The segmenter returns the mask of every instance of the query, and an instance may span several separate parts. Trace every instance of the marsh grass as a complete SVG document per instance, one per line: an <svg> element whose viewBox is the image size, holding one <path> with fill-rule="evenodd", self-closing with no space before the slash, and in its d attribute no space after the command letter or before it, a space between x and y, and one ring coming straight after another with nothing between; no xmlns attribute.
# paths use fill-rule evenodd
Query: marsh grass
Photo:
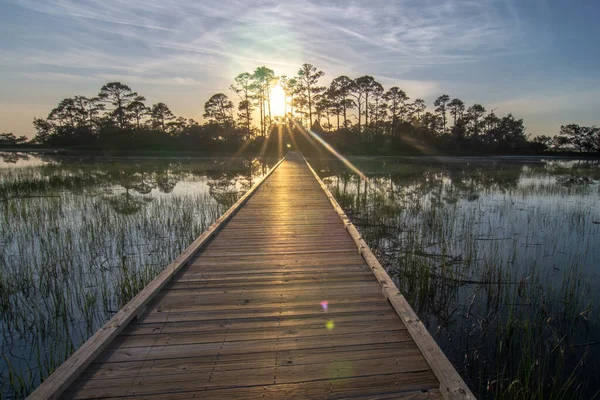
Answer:
<svg viewBox="0 0 600 400"><path fill-rule="evenodd" d="M0 398L23 398L64 361L69 355L144 287L244 193L256 178L264 172L263 164L255 160L242 161L234 168L228 160L181 163L158 163L133 161L88 164L70 160L57 162L51 162L40 166L0 169L0 344L3 356L0 360Z"/></svg>
<svg viewBox="0 0 600 400"><path fill-rule="evenodd" d="M600 261L600 206L599 191L600 167L597 163L556 161L532 163L454 163L450 165L398 162L387 159L385 163L368 160L363 170L370 172L368 184L330 164L321 165L321 173L328 187L359 229L434 337L479 398L510 399L576 399L597 397L600 385L597 366L600 361L600 349L596 343L600 338L600 323L594 307L600 298L598 267ZM355 160L361 169L362 160Z"/></svg>

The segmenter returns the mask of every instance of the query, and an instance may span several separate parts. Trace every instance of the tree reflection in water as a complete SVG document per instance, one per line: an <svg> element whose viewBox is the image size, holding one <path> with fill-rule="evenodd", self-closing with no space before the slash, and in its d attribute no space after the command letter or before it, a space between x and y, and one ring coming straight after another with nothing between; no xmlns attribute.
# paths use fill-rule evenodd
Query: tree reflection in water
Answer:
<svg viewBox="0 0 600 400"><path fill-rule="evenodd" d="M431 159L358 159L352 160L369 178L368 183L347 172L338 162L312 160L316 170L387 269L438 343L480 398L542 399L591 398L600 388L600 379L594 366L600 364L600 347L592 345L600 340L600 321L592 305L600 299L600 281L597 268L600 263L600 227L593 221L600 221L599 193L600 167L597 161L507 160L454 160L447 162Z"/></svg>
<svg viewBox="0 0 600 400"><path fill-rule="evenodd" d="M192 159L136 158L132 159L9 155L0 154L4 158L0 165L0 345L5 356L0 359L0 397L25 397L44 378L130 299L134 296L241 196L277 160L205 158Z"/></svg>

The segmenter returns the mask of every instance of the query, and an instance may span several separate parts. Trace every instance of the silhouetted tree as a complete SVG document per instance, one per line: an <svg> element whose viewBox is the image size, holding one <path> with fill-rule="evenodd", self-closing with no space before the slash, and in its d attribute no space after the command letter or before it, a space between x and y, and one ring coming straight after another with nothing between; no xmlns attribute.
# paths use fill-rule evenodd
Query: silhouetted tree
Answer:
<svg viewBox="0 0 600 400"><path fill-rule="evenodd" d="M553 138L545 135L540 135L538 136L537 136L532 139L532 143L535 151L539 151L539 152L548 150L552 144Z"/></svg>
<svg viewBox="0 0 600 400"><path fill-rule="evenodd" d="M365 76L360 77L355 80L355 91L360 94L360 98L364 98L364 105L365 125L368 129L369 119L369 95L375 91L379 91L383 89L380 83L374 80L372 76L365 75ZM359 132L360 130L360 104L359 106Z"/></svg>
<svg viewBox="0 0 600 400"><path fill-rule="evenodd" d="M442 127L443 121L441 116L434 114L430 112L425 112L420 119L420 124L425 133L430 136L434 137L438 135L443 132Z"/></svg>
<svg viewBox="0 0 600 400"><path fill-rule="evenodd" d="M156 103L149 110L144 104L146 99L121 82L111 82L101 87L98 97L75 96L63 99L53 108L45 119L35 118L33 123L37 134L32 142L52 146L107 147L129 149L191 149L226 152L241 149L256 153L276 147L265 143L268 128L270 140L279 136L277 127L271 126L270 91L277 84L284 90L284 116L278 123L290 123L296 114L300 124L308 125L330 143L343 151L367 153L378 151L387 154L418 152L437 153L462 151L497 152L543 151L567 146L581 151L600 151L600 129L572 124L562 126L560 134L553 138L540 136L529 141L522 121L511 114L501 117L492 112L488 113L482 105L476 104L466 110L463 101L440 95L433 103L433 110L428 111L422 98L411 103L405 92L394 86L387 91L373 77L366 75L353 80L345 76L336 77L326 89L318 85L323 74L310 64L303 64L296 78L276 77L274 71L264 66L257 68L253 74L243 73L237 76L231 88L238 96L236 125L233 115L234 104L225 94L219 93L206 100L204 117L208 120L203 124L174 115L165 103ZM317 142L301 135L301 128L290 124L284 131L285 140L296 141L299 149L309 152ZM260 137L252 138L252 110L259 108ZM0 136L3 144L16 145L24 142L24 137L18 138L11 134ZM447 135L447 111L453 118L452 135ZM350 130L352 117L357 117L357 127ZM240 143L246 137L251 143ZM144 121L148 114L150 118L149 124Z"/></svg>
<svg viewBox="0 0 600 400"><path fill-rule="evenodd" d="M320 123L320 119L324 116L327 120L326 127L329 131L331 129L331 125L330 116L332 113L333 103L327 93L323 95L319 95L314 98L315 104L315 109L316 121Z"/></svg>
<svg viewBox="0 0 600 400"><path fill-rule="evenodd" d="M356 106L355 102L351 99L349 97L355 85L353 80L346 76L341 76L336 78L331 82L329 90L336 95L336 99L337 98L342 109L343 119L343 124L344 128L348 128L348 110L352 109Z"/></svg>
<svg viewBox="0 0 600 400"><path fill-rule="evenodd" d="M556 145L561 146L568 144L572 146L581 152L586 151L593 151L600 152L600 129L594 126L590 127L581 126L576 124L561 125L559 134L556 138Z"/></svg>
<svg viewBox="0 0 600 400"><path fill-rule="evenodd" d="M318 85L318 81L324 74L324 72L316 69L312 64L304 63L298 72L298 92L302 92L306 98L308 111L309 125L311 128L313 124L313 116L314 98L325 90L325 88Z"/></svg>
<svg viewBox="0 0 600 400"><path fill-rule="evenodd" d="M289 85L289 78L285 75L283 75L279 77L278 85L279 84L280 85L284 94L283 109L283 119L287 118L287 108L288 102L287 97L288 99Z"/></svg>
<svg viewBox="0 0 600 400"><path fill-rule="evenodd" d="M477 137L479 134L479 126L481 117L485 114L485 109L482 105L478 104L474 104L474 105L470 107L467 111L468 119L471 122L472 126L471 136Z"/></svg>
<svg viewBox="0 0 600 400"><path fill-rule="evenodd" d="M409 99L405 92L397 87L392 87L385 93L384 98L387 101L390 112L391 120L391 132L392 136L396 136L398 123L401 121L403 107L408 99Z"/></svg>
<svg viewBox="0 0 600 400"><path fill-rule="evenodd" d="M423 99L416 99L413 103L413 107L414 111L417 115L417 119L421 119L420 118L421 113L425 111L426 107L425 102Z"/></svg>
<svg viewBox="0 0 600 400"><path fill-rule="evenodd" d="M205 110L204 117L210 121L223 127L233 128L233 118L232 116L233 104L225 94L221 93L217 93L210 98L204 105Z"/></svg>
<svg viewBox="0 0 600 400"><path fill-rule="evenodd" d="M448 104L448 109L450 113L453 117L453 124L456 125L459 118L461 118L464 112L465 108L465 106L463 102L459 99L456 98L451 100Z"/></svg>
<svg viewBox="0 0 600 400"><path fill-rule="evenodd" d="M230 86L230 89L234 91L239 96L240 100L238 106L239 113L238 118L246 129L246 133L249 138L252 134L252 130L251 126L252 118L251 114L254 108L252 105L252 75L246 72L240 74L234 78L235 84Z"/></svg>
<svg viewBox="0 0 600 400"><path fill-rule="evenodd" d="M379 122L385 118L387 114L387 105L384 101L383 97L384 93L384 88L380 83L376 82L373 89L371 94L372 102L371 104L367 104L367 107L371 116L374 131L374 135L380 135L379 128Z"/></svg>
<svg viewBox="0 0 600 400"><path fill-rule="evenodd" d="M144 101L146 101L145 97L139 95L134 98L132 102L127 105L127 110L130 114L136 121L136 128L139 130L141 126L141 122L142 118L150 114L150 109L144 105Z"/></svg>
<svg viewBox="0 0 600 400"><path fill-rule="evenodd" d="M332 115L336 116L337 125L337 129L340 130L340 116L343 111L343 98L338 90L336 90L330 85L325 92L324 96L327 100L329 109Z"/></svg>
<svg viewBox="0 0 600 400"><path fill-rule="evenodd" d="M266 136L266 129L267 121L270 123L270 91L277 79L276 78L273 70L270 69L265 66L257 68L251 76L252 82L250 87L253 92L253 98L258 104L260 112L260 128L261 136ZM269 120L267 120L267 112L269 113Z"/></svg>
<svg viewBox="0 0 600 400"><path fill-rule="evenodd" d="M298 82L296 78L287 78L282 84L286 99L286 101L289 96L290 101L286 103L290 105L290 111L284 115L289 115L293 116L294 112L294 96L297 90Z"/></svg>
<svg viewBox="0 0 600 400"><path fill-rule="evenodd" d="M54 132L55 128L51 121L47 119L35 118L34 117L33 124L36 131L36 135L33 140L36 143L42 144L45 143L50 143L52 136Z"/></svg>
<svg viewBox="0 0 600 400"><path fill-rule="evenodd" d="M450 100L449 96L445 94L444 94L440 96L435 100L434 105L436 107L435 111L439 113L442 118L442 133L445 134L446 132L446 118L447 104Z"/></svg>
<svg viewBox="0 0 600 400"><path fill-rule="evenodd" d="M10 146L22 144L28 141L27 137L25 136L16 137L13 133L4 133L0 134L0 146L4 145L8 145Z"/></svg>
<svg viewBox="0 0 600 400"><path fill-rule="evenodd" d="M114 118L119 128L123 129L126 125L128 121L128 117L127 108L131 102L135 100L138 95L137 93L132 91L130 87L119 82L111 82L104 85L101 89L97 97L102 101L112 105L114 107L111 111L110 115Z"/></svg>
<svg viewBox="0 0 600 400"><path fill-rule="evenodd" d="M160 103L155 104L151 107L150 116L151 114L152 124L153 128L160 129L164 132L166 131L166 123L169 121L174 119L175 117L171 111L165 103L160 102Z"/></svg>
<svg viewBox="0 0 600 400"><path fill-rule="evenodd" d="M66 98L61 100L57 106L53 109L51 111L48 116L48 119L52 121L60 127L68 127L73 128L76 126L77 116L77 112L74 100L73 98Z"/></svg>
<svg viewBox="0 0 600 400"><path fill-rule="evenodd" d="M79 127L86 127L90 132L93 131L98 123L98 119L101 112L105 109L105 105L99 102L98 97L90 98L83 96L75 96L73 99L73 105L75 109L76 119Z"/></svg>

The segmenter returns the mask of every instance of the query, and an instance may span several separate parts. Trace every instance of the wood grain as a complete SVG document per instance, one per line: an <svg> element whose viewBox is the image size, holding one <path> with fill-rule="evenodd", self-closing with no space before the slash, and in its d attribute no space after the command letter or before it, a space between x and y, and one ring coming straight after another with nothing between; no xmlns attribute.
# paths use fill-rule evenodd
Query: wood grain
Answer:
<svg viewBox="0 0 600 400"><path fill-rule="evenodd" d="M416 314L370 249L360 233L352 223L323 182L309 164L307 163L316 180L317 180L355 242L359 252L371 269L382 289L383 293L406 326L411 336L421 351L432 370L440 382L440 391L445 399L460 400L471 400L476 398L431 336Z"/></svg>
<svg viewBox="0 0 600 400"><path fill-rule="evenodd" d="M102 348L93 355L77 379L72 378L61 398L81 399L134 397L138 399L224 399L282 398L313 399L435 399L448 398L449 389L439 381L453 375L431 364L434 357L440 358L435 349L418 346L414 328L396 308L403 306L381 272L372 267L366 250L357 251L357 243L321 185L301 154L290 153L272 173L220 227L154 293L137 319L128 319Z"/></svg>

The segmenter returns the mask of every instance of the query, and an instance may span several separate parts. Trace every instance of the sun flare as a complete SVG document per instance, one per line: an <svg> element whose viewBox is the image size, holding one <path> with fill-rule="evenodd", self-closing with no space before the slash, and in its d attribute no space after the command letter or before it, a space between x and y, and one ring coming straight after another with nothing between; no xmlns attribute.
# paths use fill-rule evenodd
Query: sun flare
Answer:
<svg viewBox="0 0 600 400"><path fill-rule="evenodd" d="M270 95L270 99L271 115L274 117L283 117L285 112L285 105L286 97L283 89L281 85L277 85L273 88L272 88L269 94Z"/></svg>

